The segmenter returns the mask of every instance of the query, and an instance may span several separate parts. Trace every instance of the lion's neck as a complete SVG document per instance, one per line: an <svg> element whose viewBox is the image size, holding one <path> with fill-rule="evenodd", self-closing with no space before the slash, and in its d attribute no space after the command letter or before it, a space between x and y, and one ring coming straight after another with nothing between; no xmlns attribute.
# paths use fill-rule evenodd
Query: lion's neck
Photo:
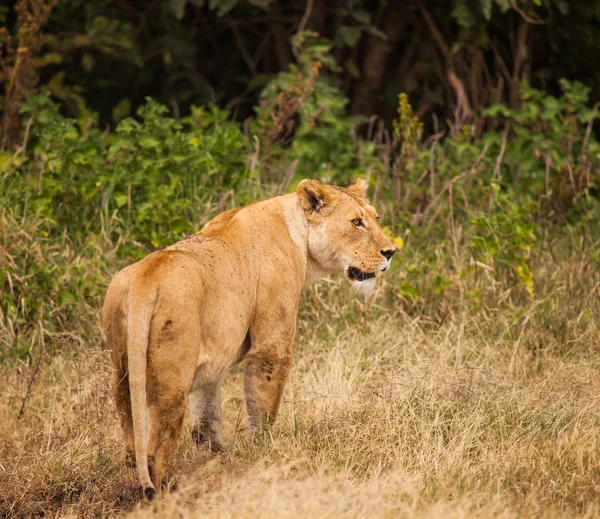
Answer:
<svg viewBox="0 0 600 519"><path fill-rule="evenodd" d="M290 239L300 251L301 257L306 260L305 282L320 278L329 274L329 272L321 267L312 257L309 252L308 243L308 222L297 195L294 193L281 197L282 205L282 213L289 232Z"/></svg>
<svg viewBox="0 0 600 519"><path fill-rule="evenodd" d="M298 249L302 258L305 260L305 282L320 275L314 275L316 266L308 251L308 222L299 201L298 196L294 193L281 197L282 211L283 217L289 233L290 239Z"/></svg>

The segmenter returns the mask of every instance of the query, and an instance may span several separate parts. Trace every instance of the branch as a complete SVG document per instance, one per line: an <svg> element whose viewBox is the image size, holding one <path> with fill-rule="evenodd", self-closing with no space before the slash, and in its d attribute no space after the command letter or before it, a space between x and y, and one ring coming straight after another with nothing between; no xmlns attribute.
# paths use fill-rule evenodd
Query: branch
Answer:
<svg viewBox="0 0 600 519"><path fill-rule="evenodd" d="M315 0L307 0L305 10L297 31L297 35L304 31L305 28L311 13L314 1Z"/></svg>
<svg viewBox="0 0 600 519"><path fill-rule="evenodd" d="M447 72L448 76L448 80L455 91L457 96L457 110L462 110L463 119L472 117L473 113L463 82L457 76L452 67L449 67Z"/></svg>
<svg viewBox="0 0 600 519"><path fill-rule="evenodd" d="M297 61L299 61L299 55L297 47L297 37L304 31L312 10L314 0L307 0L304 13L297 30L296 34L292 38L292 50Z"/></svg>
<svg viewBox="0 0 600 519"><path fill-rule="evenodd" d="M256 66L246 48L240 34L236 24L230 17L227 17L227 22L233 33L235 38L236 44L250 72L254 75L256 74Z"/></svg>
<svg viewBox="0 0 600 519"><path fill-rule="evenodd" d="M426 24L430 31L432 36L444 58L447 70L448 80L451 86L455 90L457 97L457 109L462 111L463 115L467 118L471 118L473 114L467 94L462 81L455 72L451 52L449 46L445 41L432 16L422 3L418 4Z"/></svg>
<svg viewBox="0 0 600 519"><path fill-rule="evenodd" d="M588 123L585 134L580 153L579 158L581 159L587 148L590 136L592 129L593 123L595 119L593 116ZM600 101L594 104L592 110L593 112L597 111L600 107Z"/></svg>
<svg viewBox="0 0 600 519"><path fill-rule="evenodd" d="M511 7L518 13L519 13L524 20L531 24L538 25L544 25L548 23L548 19L544 20L536 20L531 18L517 5L515 0L511 0Z"/></svg>
<svg viewBox="0 0 600 519"><path fill-rule="evenodd" d="M451 64L451 55L450 50L437 26L431 15L421 2L419 3L419 7L432 36L436 43L439 49L442 53L446 61L448 66Z"/></svg>
<svg viewBox="0 0 600 519"><path fill-rule="evenodd" d="M500 151L495 164L493 172L493 177L498 180L500 176L500 170L505 151L510 124L506 121L503 133Z"/></svg>

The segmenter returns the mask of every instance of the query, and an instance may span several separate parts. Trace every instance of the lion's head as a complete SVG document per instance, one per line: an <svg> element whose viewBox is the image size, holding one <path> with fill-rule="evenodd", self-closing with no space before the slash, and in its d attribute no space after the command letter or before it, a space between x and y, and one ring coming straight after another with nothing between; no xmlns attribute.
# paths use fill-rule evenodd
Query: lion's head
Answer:
<svg viewBox="0 0 600 519"><path fill-rule="evenodd" d="M305 180L298 185L297 194L309 223L308 244L310 258L324 271L344 273L356 289L368 291L374 289L376 273L387 269L396 250L394 243L384 232L377 221L377 212L366 199L367 184L360 178L356 183L347 188L324 185L315 180Z"/></svg>

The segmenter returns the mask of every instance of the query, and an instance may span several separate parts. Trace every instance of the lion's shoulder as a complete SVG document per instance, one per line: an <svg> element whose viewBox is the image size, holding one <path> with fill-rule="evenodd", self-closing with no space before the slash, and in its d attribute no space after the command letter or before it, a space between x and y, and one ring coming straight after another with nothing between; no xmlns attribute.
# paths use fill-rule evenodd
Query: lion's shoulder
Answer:
<svg viewBox="0 0 600 519"><path fill-rule="evenodd" d="M200 233L205 236L210 236L216 234L229 224L232 218L239 212L241 208L235 208L224 212L218 215L207 223L201 230Z"/></svg>

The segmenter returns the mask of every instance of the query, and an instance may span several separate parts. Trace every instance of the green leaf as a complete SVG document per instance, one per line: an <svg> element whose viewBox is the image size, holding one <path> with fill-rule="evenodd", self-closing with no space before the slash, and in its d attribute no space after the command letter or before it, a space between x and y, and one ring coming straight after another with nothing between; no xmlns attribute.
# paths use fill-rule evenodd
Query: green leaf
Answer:
<svg viewBox="0 0 600 519"><path fill-rule="evenodd" d="M146 136L141 136L139 139L139 143L142 148L157 148L160 146L160 142L158 138L148 135L144 135Z"/></svg>
<svg viewBox="0 0 600 519"><path fill-rule="evenodd" d="M541 116L543 119L548 120L555 118L559 114L561 110L561 105L559 101L555 97L551 96L548 96L544 98L543 104L545 109Z"/></svg>
<svg viewBox="0 0 600 519"><path fill-rule="evenodd" d="M177 218L173 220L171 224L171 231L177 234L180 234L185 231L187 227L187 223L185 219L183 218Z"/></svg>
<svg viewBox="0 0 600 519"><path fill-rule="evenodd" d="M117 103L112 110L112 116L113 120L117 123L122 120L129 116L131 112L131 102L128 98L124 98Z"/></svg>
<svg viewBox="0 0 600 519"><path fill-rule="evenodd" d="M569 14L569 3L566 1L562 0L558 0L554 3L562 15L566 15Z"/></svg>
<svg viewBox="0 0 600 519"><path fill-rule="evenodd" d="M600 111L596 110L592 110L587 108L583 108L579 113L579 117L578 115L579 121L585 124L589 123L592 120L594 120L600 117Z"/></svg>
<svg viewBox="0 0 600 519"><path fill-rule="evenodd" d="M217 14L220 18L233 9L237 4L237 0L209 0L208 5L209 9L213 10L217 10Z"/></svg>
<svg viewBox="0 0 600 519"><path fill-rule="evenodd" d="M434 293L437 294L443 293L446 289L446 288L452 284L452 281L442 275L435 275L433 279L433 285Z"/></svg>
<svg viewBox="0 0 600 519"><path fill-rule="evenodd" d="M353 26L341 26L338 31L338 35L341 39L344 44L350 47L352 47L357 43L361 36L362 32L362 28Z"/></svg>
<svg viewBox="0 0 600 519"><path fill-rule="evenodd" d="M495 2L500 8L502 13L506 13L510 8L510 0L495 0Z"/></svg>
<svg viewBox="0 0 600 519"><path fill-rule="evenodd" d="M492 0L480 0L480 2L481 10L486 21L488 21L491 19L492 7Z"/></svg>
<svg viewBox="0 0 600 519"><path fill-rule="evenodd" d="M356 21L365 25L369 25L371 22L371 15L368 11L362 10L354 10L350 12L352 16Z"/></svg>
<svg viewBox="0 0 600 519"><path fill-rule="evenodd" d="M183 18L185 7L187 4L188 0L170 0L170 5L171 9L174 13L176 18L180 20Z"/></svg>
<svg viewBox="0 0 600 519"><path fill-rule="evenodd" d="M88 52L84 53L81 59L81 63L83 68L86 72L90 72L93 68L95 63L95 61L92 55Z"/></svg>
<svg viewBox="0 0 600 519"><path fill-rule="evenodd" d="M71 304L75 302L75 297L69 292L65 290L62 290L58 292L57 297L57 303L59 308L62 307L67 304Z"/></svg>
<svg viewBox="0 0 600 519"><path fill-rule="evenodd" d="M365 30L369 33L382 39L383 40L387 40L388 38L386 34L381 30L374 26L370 26L370 25L365 27Z"/></svg>
<svg viewBox="0 0 600 519"><path fill-rule="evenodd" d="M475 23L475 19L468 5L466 0L457 0L456 4L454 8L451 12L451 15L456 21L459 25L465 28L471 28Z"/></svg>
<svg viewBox="0 0 600 519"><path fill-rule="evenodd" d="M16 352L18 357L21 359L25 358L29 352L30 351L30 347L27 345L20 348L17 348Z"/></svg>
<svg viewBox="0 0 600 519"><path fill-rule="evenodd" d="M12 153L4 151L0 152L0 170L3 168L6 163L10 160L13 155Z"/></svg>
<svg viewBox="0 0 600 519"><path fill-rule="evenodd" d="M122 194L120 195L115 195L114 198L118 208L120 208L126 205L127 203L127 199L128 199L127 195Z"/></svg>
<svg viewBox="0 0 600 519"><path fill-rule="evenodd" d="M412 299L417 298L419 295L419 291L413 286L406 281L402 281L400 285L399 290L400 294L406 297L408 297Z"/></svg>
<svg viewBox="0 0 600 519"><path fill-rule="evenodd" d="M505 105L501 104L494 104L487 108L482 111L482 115L485 117L489 117L498 115L502 115L505 117L509 117L512 115L512 111Z"/></svg>

